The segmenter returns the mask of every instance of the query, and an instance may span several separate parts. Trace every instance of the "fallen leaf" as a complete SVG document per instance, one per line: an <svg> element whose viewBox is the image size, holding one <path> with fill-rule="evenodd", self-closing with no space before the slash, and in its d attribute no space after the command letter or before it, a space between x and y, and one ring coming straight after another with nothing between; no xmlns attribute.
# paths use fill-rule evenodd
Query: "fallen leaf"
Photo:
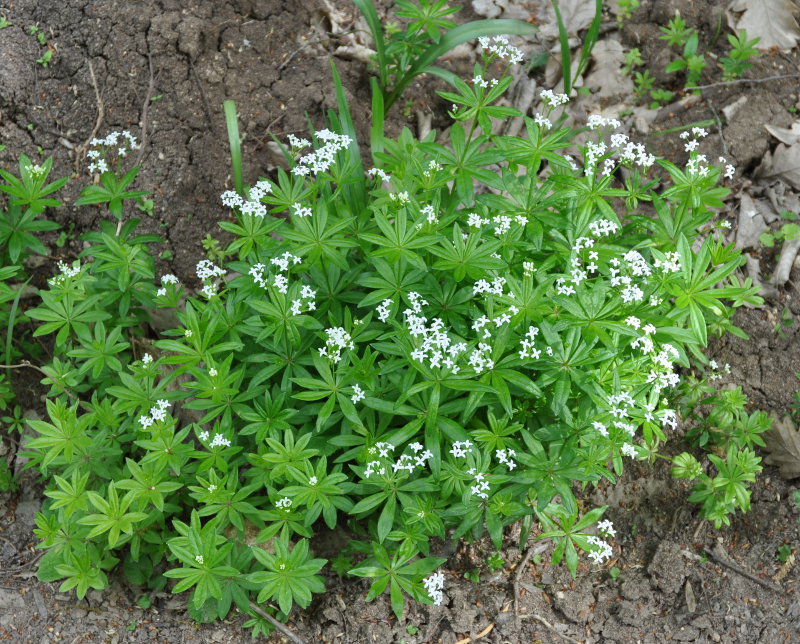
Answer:
<svg viewBox="0 0 800 644"><path fill-rule="evenodd" d="M773 154L767 153L764 157L761 164L757 170L756 175L761 178L770 179L781 179L796 189L800 189L800 144L788 146L779 143Z"/></svg>
<svg viewBox="0 0 800 644"><path fill-rule="evenodd" d="M576 36L582 30L588 28L595 16L595 3L588 0L559 0L559 7L564 25L570 37ZM557 39L559 35L557 19L551 2L547 2L544 9L539 15L542 36L548 39Z"/></svg>
<svg viewBox="0 0 800 644"><path fill-rule="evenodd" d="M491 19L497 18L506 19L516 19L525 20L529 18L533 12L514 0L472 0L472 9L479 15Z"/></svg>
<svg viewBox="0 0 800 644"><path fill-rule="evenodd" d="M781 421L773 414L773 427L762 435L766 444L766 449L769 453L763 461L767 464L779 466L780 475L785 479L790 479L800 477L800 434L789 417L787 415Z"/></svg>
<svg viewBox="0 0 800 644"><path fill-rule="evenodd" d="M759 236L766 230L767 225L756 204L752 198L747 193L743 193L740 202L739 216L736 237L735 248L742 249L760 245Z"/></svg>
<svg viewBox="0 0 800 644"><path fill-rule="evenodd" d="M791 128L786 128L775 126L768 124L764 124L765 129L774 137L786 145L793 145L800 142L800 121L796 121Z"/></svg>
<svg viewBox="0 0 800 644"><path fill-rule="evenodd" d="M800 37L800 28L791 12L799 10L792 0L735 0L729 5L728 18L729 25L738 35L741 30L746 30L748 39L758 37L762 39L756 44L757 49L765 50L774 47L781 49L788 50L794 47ZM737 21L731 12L736 13L743 12Z"/></svg>
<svg viewBox="0 0 800 644"><path fill-rule="evenodd" d="M615 95L629 95L633 90L633 83L630 77L622 75L620 70L625 63L625 50L621 43L610 37L597 43L592 52L592 59L593 63L591 73L586 76L584 84L592 91L594 96L605 97Z"/></svg>

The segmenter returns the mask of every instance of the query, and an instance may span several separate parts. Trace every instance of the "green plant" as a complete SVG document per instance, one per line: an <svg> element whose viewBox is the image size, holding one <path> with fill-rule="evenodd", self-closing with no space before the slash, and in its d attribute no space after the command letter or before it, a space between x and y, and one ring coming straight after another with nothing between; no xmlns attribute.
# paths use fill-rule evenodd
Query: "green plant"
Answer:
<svg viewBox="0 0 800 644"><path fill-rule="evenodd" d="M614 581L618 580L621 574L621 570L616 566L614 566L609 569L609 577Z"/></svg>
<svg viewBox="0 0 800 644"><path fill-rule="evenodd" d="M319 529L348 523L360 539L336 561L337 571L370 579L369 600L387 592L398 619L408 598L436 605L444 600L444 559L429 556L431 539L488 537L499 550L507 527L519 521L521 545L534 531L553 544L552 560L576 575L580 552L601 564L612 556L614 531L602 508L582 509L575 491L622 475L627 461L656 455L677 422L677 367L690 368L701 356L708 334L733 329L732 309L760 301L752 284L734 276L742 254L711 233L696 241L728 192L718 184L723 172L693 152L685 168L655 158L615 129L618 121L593 114L588 121L589 141L574 150L577 130L552 125L549 117L570 99L544 90L544 112L525 119L523 136L497 136L497 122L523 114L498 103L512 82L507 62L520 52L498 39L487 44L469 85L459 78L443 96L454 104L448 144L437 143L433 133L418 141L407 128L394 140L373 127L370 143L376 166L365 171L341 81L333 68L338 111L307 140L289 136L290 171L221 194L234 219L219 223L229 241L195 267L200 291L186 292L175 275L155 276L153 255L159 236L137 234L138 219L122 219L122 203L131 180L100 166L101 154L89 158L107 192L84 194L83 203L108 203L112 219L82 238L88 246L73 265L64 264L29 312L37 336L54 335L52 360L41 366L49 389L46 418L31 421L23 453L44 481L47 498L36 520L42 555L38 575L80 595L108 584L106 573L118 565L131 582L153 589L190 590L189 613L198 620L225 618L234 605L249 616L246 626L258 635L324 590L311 540ZM234 176L243 176L235 109L226 110ZM174 328L150 338L154 309L174 309ZM641 201L652 202L655 217L637 214ZM657 162L666 173L662 184L651 174Z"/></svg>
<svg viewBox="0 0 800 644"><path fill-rule="evenodd" d="M365 18L375 45L377 78L373 80L373 96L381 101L373 104L373 119L381 120L417 75L424 73L436 75L452 83L456 75L433 65L435 61L460 44L479 37L506 34L531 34L535 28L526 23L513 20L480 20L458 26L446 17L459 10L448 6L446 0L421 0L417 3L406 0L399 0L397 16L409 20L405 30L394 28L387 33L371 0L354 0L355 5Z"/></svg>
<svg viewBox="0 0 800 644"><path fill-rule="evenodd" d="M631 18L634 11L638 9L640 5L640 0L618 0L617 4L618 10L618 16L620 23Z"/></svg>
<svg viewBox="0 0 800 644"><path fill-rule="evenodd" d="M785 338L784 329L790 327L794 322L792 311L788 306L784 306L779 318L774 325L773 330L780 338Z"/></svg>
<svg viewBox="0 0 800 644"><path fill-rule="evenodd" d="M634 67L642 65L643 63L640 50L637 48L633 48L625 54L624 59L625 63L621 70L623 75L630 75ZM641 81L642 75L639 74L640 78L640 83L637 85L641 85ZM645 73L649 78L649 72L645 71ZM651 84L652 86L652 79Z"/></svg>
<svg viewBox="0 0 800 644"><path fill-rule="evenodd" d="M154 200L150 199L138 198L137 209L144 213L149 217L153 217L154 212Z"/></svg>
<svg viewBox="0 0 800 644"><path fill-rule="evenodd" d="M681 403L682 416L694 425L687 433L687 438L693 445L715 451L706 455L718 472L713 478L704 472L701 464L695 456L685 452L673 458L673 477L698 481L694 485L689 500L701 504L701 514L718 528L723 524L730 525L729 515L738 510L748 512L750 495L748 483L752 483L760 469L760 457L755 455L754 446L765 446L761 435L771 427L772 419L764 411L746 412L747 398L739 387L718 391L702 379L690 378L684 382ZM711 360L712 380L720 377L718 365Z"/></svg>
<svg viewBox="0 0 800 644"><path fill-rule="evenodd" d="M500 552L494 552L487 560L487 564L491 572L495 572L504 568L505 564L505 560Z"/></svg>
<svg viewBox="0 0 800 644"><path fill-rule="evenodd" d="M706 65L704 54L697 52L699 39L697 33L693 31L683 46L682 57L670 62L664 70L668 73L675 73L679 71L686 71L685 87L692 87L697 85L703 70Z"/></svg>
<svg viewBox="0 0 800 644"><path fill-rule="evenodd" d="M466 571L463 575L464 578L471 582L476 584L480 582L480 572L478 568Z"/></svg>
<svg viewBox="0 0 800 644"><path fill-rule="evenodd" d="M785 544L785 543L777 548L776 556L781 563L785 564L793 554L793 549L789 544Z"/></svg>
<svg viewBox="0 0 800 644"><path fill-rule="evenodd" d="M748 41L747 31L743 28L739 35L727 34L728 43L732 46L729 55L720 59L723 71L723 80L726 81L732 80L740 77L744 71L752 67L750 59L759 53L755 46L760 40L760 36Z"/></svg>
<svg viewBox="0 0 800 644"><path fill-rule="evenodd" d="M0 15L0 29L4 29L10 26L12 26L13 23L10 22L5 15Z"/></svg>
<svg viewBox="0 0 800 644"><path fill-rule="evenodd" d="M761 233L759 239L764 246L770 248L774 247L776 244L795 239L800 237L800 225L793 222L782 224L781 228L775 231Z"/></svg>
<svg viewBox="0 0 800 644"><path fill-rule="evenodd" d="M644 73L636 72L634 74L634 93L637 97L641 98L648 95L648 93L652 91L654 79L650 74L648 70L645 70Z"/></svg>
<svg viewBox="0 0 800 644"><path fill-rule="evenodd" d="M128 191L127 189L134 181L141 166L135 166L123 175L121 170L122 160L130 150L138 149L136 138L127 131L113 132L104 139L96 139L91 140L92 149L86 154L90 160L88 167L89 173L99 173L99 183L84 187L74 205L93 205L106 204L109 211L121 224L123 211L123 202L128 199L141 202L141 198L147 195L147 191Z"/></svg>
<svg viewBox="0 0 800 644"><path fill-rule="evenodd" d="M655 89L651 91L650 96L652 100L650 107L652 109L656 109L669 102L674 98L674 93L670 91L662 89Z"/></svg>
<svg viewBox="0 0 800 644"><path fill-rule="evenodd" d="M43 67L48 67L53 55L53 51L49 49L44 52L40 58L36 59L35 62Z"/></svg>
<svg viewBox="0 0 800 644"><path fill-rule="evenodd" d="M659 38L666 41L670 47L683 48L687 44L689 40L696 33L691 27L690 29L677 11L675 17L670 21L666 27L660 27L662 34Z"/></svg>

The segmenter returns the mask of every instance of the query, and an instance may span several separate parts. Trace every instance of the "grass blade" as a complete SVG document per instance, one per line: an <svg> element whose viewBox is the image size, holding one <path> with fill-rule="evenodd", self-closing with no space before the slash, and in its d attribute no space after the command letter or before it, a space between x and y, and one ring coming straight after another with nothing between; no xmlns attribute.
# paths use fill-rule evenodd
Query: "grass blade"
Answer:
<svg viewBox="0 0 800 644"><path fill-rule="evenodd" d="M465 42L482 36L501 35L523 35L533 33L536 29L533 25L517 20L509 20L493 19L475 21L456 27L446 32L438 42L431 45L413 62L411 66L397 83L391 94L385 102L385 113L398 100L406 88L416 76L422 73L427 73L431 64L456 46Z"/></svg>
<svg viewBox="0 0 800 644"><path fill-rule="evenodd" d="M562 72L562 77L564 85L564 94L570 95L572 87L571 82L571 57L568 39L568 34L564 24L558 1L559 0L551 0L557 20L561 52Z"/></svg>
<svg viewBox="0 0 800 644"><path fill-rule="evenodd" d="M383 152L384 146L383 140L384 132L384 112L383 93L378 81L373 76L370 80L372 95L372 124L370 138L371 151L373 156L373 164L377 165L376 160L376 154Z"/></svg>
<svg viewBox="0 0 800 644"><path fill-rule="evenodd" d="M337 102L339 126L342 134L346 134L352 139L348 152L351 169L347 177L348 186L347 191L351 198L350 208L363 208L366 204L366 191L364 171L357 136L342 83L333 59L330 60Z"/></svg>
<svg viewBox="0 0 800 644"><path fill-rule="evenodd" d="M380 86L382 91L385 92L387 88L388 78L388 67L385 52L385 45L383 37L383 25L371 0L352 0L364 17L370 30L375 46L377 57L377 61L380 77Z"/></svg>
<svg viewBox="0 0 800 644"><path fill-rule="evenodd" d="M586 68L592 51L598 39L601 24L603 0L596 0L596 10L594 18L588 30L582 47L580 59L574 75L572 78L572 85Z"/></svg>
<svg viewBox="0 0 800 644"><path fill-rule="evenodd" d="M235 102L231 100L226 100L223 105L229 141L234 184L236 192L243 197L247 197L244 192L242 166L241 145Z"/></svg>
<svg viewBox="0 0 800 644"><path fill-rule="evenodd" d="M20 298L25 288L33 278L32 275L18 290L12 304L8 319L8 325L5 349L4 362L6 364L10 364L12 355L12 343L14 328L16 320L16 315Z"/></svg>

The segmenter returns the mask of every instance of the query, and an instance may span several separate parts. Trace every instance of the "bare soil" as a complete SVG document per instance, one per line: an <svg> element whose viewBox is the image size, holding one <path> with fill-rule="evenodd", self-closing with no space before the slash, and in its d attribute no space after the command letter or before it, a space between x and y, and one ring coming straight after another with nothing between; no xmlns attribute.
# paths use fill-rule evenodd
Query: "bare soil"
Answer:
<svg viewBox="0 0 800 644"><path fill-rule="evenodd" d="M145 130L138 188L153 191L156 206L152 217L139 212L145 230L164 236L160 267L190 281L206 235L220 236L217 221L226 215L217 199L231 183L222 105L227 98L238 102L248 182L270 174L279 162L268 141L322 125L325 110L334 107L329 58L356 27L354 8L346 2L260 0L178 1L0 0L0 10L14 25L0 31L0 161L8 168L20 153L55 155L55 176L78 173L84 161L75 154L88 139L115 129ZM753 489L752 511L718 532L700 520L688 497L688 485L671 479L667 463L630 468L616 486L603 485L582 495L587 508L606 503L617 531L614 580L606 567L583 566L576 581L564 569L548 566L549 544L530 541L525 566L512 530L502 553L506 567L493 573L484 564L492 549L489 543L440 544L439 553L448 557L445 604L439 607L412 605L403 623L394 619L387 596L365 603L366 582L327 575L328 592L306 611L293 614L288 627L307 642L487 642L757 642L767 644L799 641L798 568L781 565L775 555L780 544L798 545L798 511L790 499L797 487L767 466ZM236 615L224 623L197 625L187 616L184 598L156 592L148 609L136 607L143 590L127 586L117 577L105 593L90 592L84 601L35 579L34 517L40 505L40 490L28 472L18 492L0 495L0 642L237 642L249 639ZM657 153L679 163L684 152L674 139L657 132L720 116L724 107L745 96L744 106L705 143L710 158L723 153L739 167L739 188L749 187L760 158L774 143L760 124L789 125L794 119L788 110L800 100L797 82L725 85L706 90L693 104L666 107L653 123L647 144ZM784 415L794 402L800 361L800 324L774 330L783 308L800 317L797 269L786 288L762 308L740 310L735 320L751 338L712 340L710 356L732 365L726 383L744 387L755 406ZM626 47L639 46L652 73L664 68L664 45L654 37L676 9L711 42L726 1L646 0L621 32ZM49 213L69 234L60 247L52 234L47 266L81 251L80 234L95 228L102 212L71 207L82 182L73 180L61 194L67 204ZM369 109L369 73L363 62L334 58L365 141ZM798 53L762 55L752 73L762 77L798 70ZM412 107L434 110L434 125L443 121L443 109L427 80L411 90ZM38 24L55 53L46 69L34 62L44 51L27 29ZM42 404L35 378L31 376L16 389L28 392L30 408ZM417 126L398 107L389 118L391 131ZM329 537L315 544L321 557L336 547ZM719 71L708 69L703 83L719 81ZM479 583L463 577L478 569ZM340 22L334 35L331 15Z"/></svg>

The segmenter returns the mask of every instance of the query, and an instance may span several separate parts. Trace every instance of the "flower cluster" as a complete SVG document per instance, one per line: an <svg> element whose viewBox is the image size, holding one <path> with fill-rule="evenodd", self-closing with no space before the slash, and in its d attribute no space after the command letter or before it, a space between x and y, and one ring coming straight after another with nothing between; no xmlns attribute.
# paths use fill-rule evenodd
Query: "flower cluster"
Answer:
<svg viewBox="0 0 800 644"><path fill-rule="evenodd" d="M90 174L95 172L104 173L109 171L109 167L104 155L113 148L118 158L126 156L128 151L139 147L135 137L128 131L126 130L121 132L111 132L104 138L93 138L89 143L94 149L88 150L86 156L91 160L87 168Z"/></svg>
<svg viewBox="0 0 800 644"><path fill-rule="evenodd" d="M335 159L336 153L350 146L353 140L348 136L336 133L326 129L315 132L315 137L325 143L313 152L303 156L298 160L298 164L292 169L292 174L299 176L305 176L312 174L316 175L327 171Z"/></svg>
<svg viewBox="0 0 800 644"><path fill-rule="evenodd" d="M482 499L488 499L488 492L490 487L485 474L481 472L477 472L476 468L471 468L467 470L467 474L473 477L474 481L470 488L470 493L475 496L477 496Z"/></svg>
<svg viewBox="0 0 800 644"><path fill-rule="evenodd" d="M436 606L441 605L444 598L443 592L444 582L444 575L440 572L432 574L423 580L423 584L428 594Z"/></svg>
<svg viewBox="0 0 800 644"><path fill-rule="evenodd" d="M482 51L488 51L491 55L496 56L501 59L508 59L509 65L511 65L522 62L524 57L522 51L516 47L511 45L506 37L502 36L494 36L491 40L488 36L479 38L479 45Z"/></svg>
<svg viewBox="0 0 800 644"><path fill-rule="evenodd" d="M155 406L151 407L149 415L140 415L139 422L143 429L147 429L152 426L155 422L160 422L165 420L167 415L167 410L171 404L166 400L162 399L157 401ZM145 357L149 358L148 363L152 361L152 358L146 353L142 360L145 364Z"/></svg>
<svg viewBox="0 0 800 644"><path fill-rule="evenodd" d="M212 448L219 446L230 447L232 442L221 434L215 433L214 437L210 443L209 442L209 447ZM201 441L207 442L210 436L209 432L206 430L202 430L198 435Z"/></svg>
<svg viewBox="0 0 800 644"><path fill-rule="evenodd" d="M596 536L592 535L587 537L587 541L597 547L588 553L589 558L593 560L596 564L601 564L610 559L613 554L613 548L605 541Z"/></svg>
<svg viewBox="0 0 800 644"><path fill-rule="evenodd" d="M221 196L221 200L224 206L232 208L238 208L243 215L248 215L263 218L268 213L268 209L261 201L265 195L271 192L271 186L269 182L265 180L260 180L249 190L248 199L243 199L237 192L230 190L223 192Z"/></svg>
<svg viewBox="0 0 800 644"><path fill-rule="evenodd" d="M289 282L288 277L282 273L288 272L290 265L296 265L302 262L301 258L286 251L278 257L273 257L270 261L271 265L277 267L278 273L272 276L273 278L271 285L267 277L267 266L262 263L258 263L252 266L248 273L260 287L266 289L270 286L274 286L281 294L288 294ZM308 287L304 286L301 295L301 299L313 299L316 293ZM315 308L313 302L309 304L309 311Z"/></svg>
<svg viewBox="0 0 800 644"><path fill-rule="evenodd" d="M77 260L70 266L62 261L58 261L58 266L60 273L49 279L48 282L51 286L56 286L70 278L78 276L81 272L80 262Z"/></svg>
<svg viewBox="0 0 800 644"><path fill-rule="evenodd" d="M587 554L595 563L601 564L612 557L613 551L612 547L604 540L597 536L594 535L587 537L587 541L597 547ZM617 534L610 520L602 520L597 523L597 528L602 535L608 537L612 537Z"/></svg>
<svg viewBox="0 0 800 644"><path fill-rule="evenodd" d="M199 262L196 266L196 276L205 283L200 292L209 299L217 294L217 284L212 280L217 277L224 277L226 273L225 270L215 265L210 260L204 259Z"/></svg>
<svg viewBox="0 0 800 644"><path fill-rule="evenodd" d="M175 275L171 274L166 274L160 277L161 287L157 291L156 296L167 296L167 285L179 285L180 283L178 279Z"/></svg>
<svg viewBox="0 0 800 644"><path fill-rule="evenodd" d="M326 346L318 349L320 356L328 358L337 364L341 359L341 351L344 349L354 349L355 347L350 335L343 327L332 327L325 330L327 337Z"/></svg>
<svg viewBox="0 0 800 644"><path fill-rule="evenodd" d="M472 452L472 443L469 439L465 441L454 441L451 447L450 454L457 458L462 458L466 457L467 453Z"/></svg>

